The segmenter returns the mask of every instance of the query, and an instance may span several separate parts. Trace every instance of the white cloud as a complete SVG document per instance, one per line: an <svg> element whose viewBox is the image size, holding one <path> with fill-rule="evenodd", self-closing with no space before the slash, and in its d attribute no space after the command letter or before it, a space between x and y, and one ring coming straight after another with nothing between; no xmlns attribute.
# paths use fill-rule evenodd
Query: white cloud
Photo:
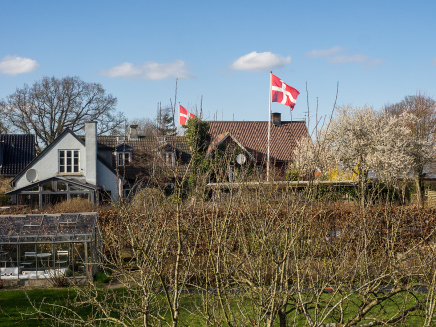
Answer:
<svg viewBox="0 0 436 327"><path fill-rule="evenodd" d="M364 68L365 70L369 70L374 68L379 64L383 64L384 62L383 60L379 59L371 59L373 60L368 60L365 64Z"/></svg>
<svg viewBox="0 0 436 327"><path fill-rule="evenodd" d="M314 59L315 58L325 57L329 57L337 54L344 51L344 48L337 46L335 46L329 49L315 50L309 51L311 52L306 53L306 57Z"/></svg>
<svg viewBox="0 0 436 327"><path fill-rule="evenodd" d="M111 68L108 70L101 70L99 74L110 77L131 78L131 79L140 78L150 80L161 80L172 77L183 79L190 79L194 77L187 71L189 70L186 64L181 60L176 60L175 62L160 64L152 61L137 65L126 62Z"/></svg>
<svg viewBox="0 0 436 327"><path fill-rule="evenodd" d="M285 66L291 62L291 57L281 57L277 55L270 52L256 53L258 52L254 51L250 53L241 57L234 62L229 68L233 70L256 71L262 71L269 70Z"/></svg>
<svg viewBox="0 0 436 327"><path fill-rule="evenodd" d="M360 62L358 63L366 62L368 59L369 58L365 55L350 55L352 56L344 55L338 55L340 56L335 56L331 58L328 59L329 62L333 63L337 63L356 62Z"/></svg>
<svg viewBox="0 0 436 327"><path fill-rule="evenodd" d="M338 54L345 51L345 49L339 46L335 46L329 49L319 50L313 50L307 53L306 52L306 57L311 58L309 59L322 58L320 57L326 58L327 61L331 63L363 63L363 69L367 70L372 69L378 65L384 63L384 61L380 59L369 59L367 55L363 55L359 54L354 55ZM436 66L436 57L434 60Z"/></svg>
<svg viewBox="0 0 436 327"><path fill-rule="evenodd" d="M431 65L436 65L436 56L435 58L433 58L432 62L431 60Z"/></svg>
<svg viewBox="0 0 436 327"><path fill-rule="evenodd" d="M31 72L35 70L39 66L36 61L29 58L22 58L17 56L13 56L7 55L0 62L0 73L9 75L14 76L18 74Z"/></svg>

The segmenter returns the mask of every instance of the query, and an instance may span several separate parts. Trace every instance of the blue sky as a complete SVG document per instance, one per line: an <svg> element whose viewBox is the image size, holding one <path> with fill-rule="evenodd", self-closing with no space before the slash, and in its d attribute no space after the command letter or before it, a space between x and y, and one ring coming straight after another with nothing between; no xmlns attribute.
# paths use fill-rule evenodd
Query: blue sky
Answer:
<svg viewBox="0 0 436 327"><path fill-rule="evenodd" d="M0 2L0 98L4 98L26 83L30 84L44 76L80 76L84 81L101 83L106 90L118 98L118 109L128 117L155 117L157 103L168 104L171 97L174 102L175 80L178 76L178 101L190 110L203 99L204 118L213 119L213 114L218 111L218 118L241 120L267 120L268 114L269 70L300 92L293 114L293 119L302 118L307 110L306 81L308 85L310 110L314 116L318 97L319 116L331 113L336 93L336 83L339 82L338 105L350 104L356 106L371 105L378 109L387 103L393 103L420 91L436 97L436 45L434 41L436 0L410 2L390 1L288 1L284 2L248 1L17 1ZM274 102L271 109L282 113L282 120L290 120L289 108Z"/></svg>

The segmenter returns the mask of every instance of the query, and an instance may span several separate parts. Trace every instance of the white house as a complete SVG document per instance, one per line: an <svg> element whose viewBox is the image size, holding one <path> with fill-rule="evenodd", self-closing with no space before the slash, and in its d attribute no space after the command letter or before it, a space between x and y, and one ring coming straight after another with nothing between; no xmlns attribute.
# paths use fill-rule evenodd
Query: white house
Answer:
<svg viewBox="0 0 436 327"><path fill-rule="evenodd" d="M120 181L115 170L97 153L97 122L88 120L85 124L85 141L76 136L71 130L67 129L48 146L17 175L11 180L12 191L7 193L11 195L13 204L39 204L39 206L50 203L55 203L75 197L87 198L92 202L98 201L99 197L109 196L114 200L118 200L118 185Z"/></svg>

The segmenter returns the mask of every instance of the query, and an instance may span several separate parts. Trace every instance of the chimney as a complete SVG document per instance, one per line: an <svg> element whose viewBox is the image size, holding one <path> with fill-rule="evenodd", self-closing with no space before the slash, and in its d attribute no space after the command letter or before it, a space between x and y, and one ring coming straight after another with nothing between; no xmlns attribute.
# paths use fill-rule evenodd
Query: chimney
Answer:
<svg viewBox="0 0 436 327"><path fill-rule="evenodd" d="M271 120L273 124L273 125L277 126L281 126L281 113L271 113Z"/></svg>
<svg viewBox="0 0 436 327"><path fill-rule="evenodd" d="M86 182L90 184L97 185L97 121L86 121L85 124L85 136L86 158Z"/></svg>
<svg viewBox="0 0 436 327"><path fill-rule="evenodd" d="M132 125L129 125L129 140L137 140L138 138L138 134L137 129L138 125L134 124L130 124Z"/></svg>

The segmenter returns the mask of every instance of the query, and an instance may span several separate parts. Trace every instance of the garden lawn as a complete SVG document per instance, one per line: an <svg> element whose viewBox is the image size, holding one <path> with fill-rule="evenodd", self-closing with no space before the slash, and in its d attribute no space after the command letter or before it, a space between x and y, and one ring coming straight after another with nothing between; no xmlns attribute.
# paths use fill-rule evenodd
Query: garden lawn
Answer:
<svg viewBox="0 0 436 327"><path fill-rule="evenodd" d="M13 326L51 326L49 322L36 319L32 314L34 311L30 305L25 291L21 290L4 290L0 292L0 327ZM204 326L204 321L201 316L196 314L197 308L201 306L201 295L186 294L181 296L180 326ZM40 304L43 301L55 304L69 306L69 301L73 301L76 295L75 290L63 289L40 289L27 291L28 298ZM398 305L403 302L398 298L395 298L383 307L375 307L368 316L383 318L386 314L398 311ZM404 326L421 326L424 320L423 316L412 316L407 318ZM349 317L357 311L358 300L354 297L345 311L345 317ZM76 312L84 318L91 312L91 307L81 307ZM299 314L295 320L298 326L303 326L307 325L303 314ZM328 301L332 295L325 293L322 297L324 301ZM244 311L249 314L250 308L249 301L247 301ZM338 321L330 317L325 323ZM42 310L48 310L49 306L46 305L41 307ZM117 289L112 292L122 292L123 289ZM407 308L413 305L411 301ZM171 321L168 314L167 321ZM338 318L338 312L334 315ZM235 304L234 309L237 309Z"/></svg>

